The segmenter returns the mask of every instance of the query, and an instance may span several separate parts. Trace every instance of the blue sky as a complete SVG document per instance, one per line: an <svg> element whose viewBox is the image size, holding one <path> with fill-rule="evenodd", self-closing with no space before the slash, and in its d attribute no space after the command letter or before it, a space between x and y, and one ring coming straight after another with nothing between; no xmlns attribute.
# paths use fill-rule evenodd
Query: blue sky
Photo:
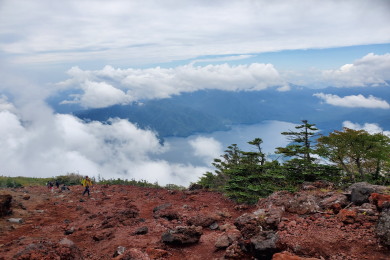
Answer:
<svg viewBox="0 0 390 260"><path fill-rule="evenodd" d="M59 173L79 171L91 175L99 173L118 177L128 176L130 167L147 176L158 170L164 178L174 181L174 176L181 176L190 172L198 175L206 169L190 165L179 165L149 157L149 153L163 153L168 147L161 147L154 133L142 130L126 121L116 121L109 125L103 125L97 122L84 123L69 115L56 114L45 102L48 97L61 93L73 93L63 97L62 104L76 104L85 108L102 107L147 99L165 98L177 94L205 89L218 89L230 91L252 91L275 87L279 91L290 91L290 83L320 89L328 86L345 87L388 86L390 79L390 0L333 0L325 1L303 0L217 0L213 1L201 0L114 0L110 1L84 0L55 1L49 0L0 0L0 121L0 164L5 174L25 174L50 176ZM390 109L390 105L379 97L352 96L344 97L318 92L318 101L334 105L356 107L363 104L368 108ZM122 146L108 146L102 141L106 138L117 140Z"/></svg>

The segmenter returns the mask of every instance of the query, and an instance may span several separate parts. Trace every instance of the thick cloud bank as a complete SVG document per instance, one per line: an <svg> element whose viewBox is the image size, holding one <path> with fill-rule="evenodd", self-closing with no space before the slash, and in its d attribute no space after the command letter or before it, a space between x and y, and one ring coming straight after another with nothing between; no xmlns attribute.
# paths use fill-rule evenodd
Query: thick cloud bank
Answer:
<svg viewBox="0 0 390 260"><path fill-rule="evenodd" d="M14 106L2 97L0 105L0 161L1 169L0 175L15 176L50 177L68 173L77 173L106 178L115 178L145 180L158 183L164 185L170 183L185 185L195 181L209 169L188 164L173 164L163 160L150 159L150 155L161 153L167 148L161 145L154 132L139 129L134 125L125 120L113 119L108 123L92 122L86 123L71 115L57 114L51 114L50 110L43 111L41 107L39 114L45 118L30 117L30 120L23 120L26 116L17 112ZM193 143L195 147L207 146L206 140L200 140L201 144ZM203 158L204 154L198 154ZM214 154L215 158L220 154ZM216 145L214 140L212 146Z"/></svg>
<svg viewBox="0 0 390 260"><path fill-rule="evenodd" d="M86 61L121 61L125 64L147 64L180 60L211 55L248 54L273 51L359 45L389 42L389 12L390 6L388 0L370 0L319 1L305 0L271 1L265 0L193 1L119 0L103 1L95 0L41 1L18 0L3 0L0 6L0 48L14 64L51 64L66 63L79 64Z"/></svg>
<svg viewBox="0 0 390 260"><path fill-rule="evenodd" d="M382 55L377 55L370 53L362 58L357 60L352 64L346 64L336 70L327 70L323 72L323 77L325 81L329 82L329 85L343 87L365 86L370 85L370 86L387 85L386 81L390 81L390 53Z"/></svg>
<svg viewBox="0 0 390 260"><path fill-rule="evenodd" d="M146 69L116 69L110 66L106 66L101 70L89 71L74 67L68 71L69 79L56 85L62 88L78 89L83 92L77 95L73 95L71 100L66 100L62 102L63 104L70 103L78 103L85 107L94 108L103 107L115 104L124 104L145 99L165 98L185 92L192 92L203 89L217 89L231 91L249 91L265 89L269 87L278 86L280 91L284 91L289 89L288 85L280 76L277 70L270 64L253 63L248 65L244 65L232 66L227 64L200 66L186 65L173 68L164 68L158 67Z"/></svg>
<svg viewBox="0 0 390 260"><path fill-rule="evenodd" d="M314 97L315 96L323 100L324 100L325 103L336 106L356 108L369 108L376 109L374 108L386 109L390 109L390 106L387 101L381 99L373 96L371 95L366 98L365 96L358 94L360 95L354 95L342 97L339 97L338 95L319 93L314 94Z"/></svg>

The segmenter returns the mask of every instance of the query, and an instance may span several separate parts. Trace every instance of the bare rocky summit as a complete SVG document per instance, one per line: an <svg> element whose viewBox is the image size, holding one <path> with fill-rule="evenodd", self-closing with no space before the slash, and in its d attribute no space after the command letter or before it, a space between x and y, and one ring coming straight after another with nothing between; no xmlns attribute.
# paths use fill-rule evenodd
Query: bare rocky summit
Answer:
<svg viewBox="0 0 390 260"><path fill-rule="evenodd" d="M115 185L94 185L90 197L82 196L82 186L73 186L69 192L49 192L46 187L27 187L16 189L0 189L0 259L181 259L263 259L286 260L315 259L363 259L382 260L389 259L390 251L390 196L386 187L374 187L364 183L357 185L346 191L337 191L329 187L324 188L318 183L306 184L299 193L277 192L264 199L260 199L257 205L249 206L236 204L219 193L199 189L183 191Z"/></svg>

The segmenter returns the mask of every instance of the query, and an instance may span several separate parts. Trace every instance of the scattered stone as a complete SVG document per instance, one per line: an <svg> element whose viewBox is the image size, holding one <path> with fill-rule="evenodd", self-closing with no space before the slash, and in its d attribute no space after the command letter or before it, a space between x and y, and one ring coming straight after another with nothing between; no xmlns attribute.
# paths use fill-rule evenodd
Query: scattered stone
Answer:
<svg viewBox="0 0 390 260"><path fill-rule="evenodd" d="M285 211L283 207L278 207L274 208L271 208L266 212L264 222L265 222L264 225L269 229L271 229L276 230L278 226Z"/></svg>
<svg viewBox="0 0 390 260"><path fill-rule="evenodd" d="M237 241L242 238L241 232L236 229L232 229L230 230L225 232L218 237L215 244L215 247L219 249L224 248L226 248L232 244L233 244L233 242Z"/></svg>
<svg viewBox="0 0 390 260"><path fill-rule="evenodd" d="M219 229L222 231L226 231L232 229L236 229L236 226L232 224L228 223L225 224L220 226Z"/></svg>
<svg viewBox="0 0 390 260"><path fill-rule="evenodd" d="M227 248L225 252L224 259L242 259L245 254L242 248L238 242L239 241L235 241Z"/></svg>
<svg viewBox="0 0 390 260"><path fill-rule="evenodd" d="M187 222L187 224L191 226L191 225L204 227L208 227L213 224L220 218L214 214L210 214L206 215L202 214L196 214L198 215L189 218Z"/></svg>
<svg viewBox="0 0 390 260"><path fill-rule="evenodd" d="M202 234L203 234L202 227L190 226L179 226L175 228L176 229L165 231L167 232L163 233L161 238L163 243L167 244L180 245L197 243L199 240Z"/></svg>
<svg viewBox="0 0 390 260"><path fill-rule="evenodd" d="M357 217L357 213L355 211L347 209L342 209L338 214L337 216L339 220L346 224L351 224L355 223Z"/></svg>
<svg viewBox="0 0 390 260"><path fill-rule="evenodd" d="M348 192L349 190L351 194L351 202L352 202L356 205L360 205L364 203L369 202L369 198L372 193L383 193L386 189L386 187L377 185L373 185L366 182L361 182L353 184L348 188Z"/></svg>
<svg viewBox="0 0 390 260"><path fill-rule="evenodd" d="M59 241L59 244L64 245L71 247L75 245L73 241L72 241L67 238L63 238L63 239Z"/></svg>
<svg viewBox="0 0 390 260"><path fill-rule="evenodd" d="M72 227L71 228L64 231L65 236L66 235L70 235L74 233L75 229L76 228Z"/></svg>
<svg viewBox="0 0 390 260"><path fill-rule="evenodd" d="M272 231L262 231L264 232L260 232L255 236L250 239L250 240L252 247L253 254L256 258L261 259L272 259L273 254L274 254L278 251L279 251L276 245L277 240L278 242L278 237L276 233Z"/></svg>
<svg viewBox="0 0 390 260"><path fill-rule="evenodd" d="M7 222L16 223L23 223L23 219L21 218L11 218L7 220L9 221Z"/></svg>
<svg viewBox="0 0 390 260"><path fill-rule="evenodd" d="M370 197L369 196L369 201L374 204L374 205L378 207L379 211L380 210L385 207L390 207L390 195L381 194L377 193L372 193Z"/></svg>
<svg viewBox="0 0 390 260"><path fill-rule="evenodd" d="M22 198L24 200L29 200L30 199L30 195L26 194L24 194Z"/></svg>
<svg viewBox="0 0 390 260"><path fill-rule="evenodd" d="M113 257L116 257L120 255L124 254L124 253L126 249L126 248L122 246L118 246L115 252L114 251Z"/></svg>
<svg viewBox="0 0 390 260"><path fill-rule="evenodd" d="M295 213L301 215L318 212L320 208L318 205L314 196L309 194L303 193L296 193L292 199L291 198L289 202L287 205L283 205L286 207L286 211L291 213Z"/></svg>
<svg viewBox="0 0 390 260"><path fill-rule="evenodd" d="M180 215L177 211L173 210L168 209L164 210L161 210L154 214L154 218L164 218L170 221L175 220L176 220L180 219Z"/></svg>
<svg viewBox="0 0 390 260"><path fill-rule="evenodd" d="M236 227L240 230L244 238L247 239L259 233L262 229L260 222L257 216L251 213L245 213L236 219L234 223Z"/></svg>
<svg viewBox="0 0 390 260"><path fill-rule="evenodd" d="M54 243L50 241L40 241L39 243L35 243L27 245L23 250L14 255L12 259L65 259L80 260L85 259L81 251L72 241L68 240L62 240L58 243Z"/></svg>
<svg viewBox="0 0 390 260"><path fill-rule="evenodd" d="M145 253L135 248L130 248L132 249L127 250L122 254L117 256L114 258L112 259L119 260L150 260L150 257Z"/></svg>
<svg viewBox="0 0 390 260"><path fill-rule="evenodd" d="M0 217L5 216L11 214L11 206L12 196L10 194L6 194L4 195L0 195Z"/></svg>
<svg viewBox="0 0 390 260"><path fill-rule="evenodd" d="M320 201L318 204L321 208L323 210L331 209L336 214L338 214L341 209L348 205L349 201L348 202L348 198L345 194L339 193L330 193L329 196Z"/></svg>
<svg viewBox="0 0 390 260"><path fill-rule="evenodd" d="M390 249L390 208L386 208L381 212L376 229L376 233L380 240L382 244L383 244L389 247Z"/></svg>
<svg viewBox="0 0 390 260"><path fill-rule="evenodd" d="M194 183L190 185L188 189L190 191L199 190L203 189L203 186L199 184L195 183Z"/></svg>
<svg viewBox="0 0 390 260"><path fill-rule="evenodd" d="M214 222L216 223L211 224L209 227L211 230L217 230L219 227L218 223Z"/></svg>
<svg viewBox="0 0 390 260"><path fill-rule="evenodd" d="M128 205L128 207L124 210L119 212L119 213L128 218L135 218L139 216L139 209L134 205Z"/></svg>
<svg viewBox="0 0 390 260"><path fill-rule="evenodd" d="M364 215L373 216L377 213L376 206L370 203L365 203L363 204L356 210L360 213Z"/></svg>
<svg viewBox="0 0 390 260"><path fill-rule="evenodd" d="M132 234L137 235L143 235L148 233L148 231L149 231L147 226L144 226L139 228Z"/></svg>

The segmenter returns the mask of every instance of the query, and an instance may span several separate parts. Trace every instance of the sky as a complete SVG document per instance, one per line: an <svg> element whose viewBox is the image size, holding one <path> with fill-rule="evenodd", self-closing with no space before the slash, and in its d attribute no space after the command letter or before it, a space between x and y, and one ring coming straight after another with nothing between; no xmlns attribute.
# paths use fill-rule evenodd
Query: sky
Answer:
<svg viewBox="0 0 390 260"><path fill-rule="evenodd" d="M56 113L45 101L49 97L60 93L63 97L61 105L75 104L85 108L94 108L152 99L165 98L185 92L191 92L203 89L218 89L232 91L254 91L274 87L279 91L289 91L293 84L318 89L317 100L336 106L390 109L390 105L380 97L358 95L342 97L321 91L325 87L365 87L388 86L390 79L390 0L345 0L341 1L287 0L232 0L228 1L184 0L153 1L149 0L114 1L80 0L57 1L43 0L0 0L0 175L13 176L54 176L70 172L106 177L139 178L166 183L186 184L193 181L208 169L196 165L170 162L163 159L156 159L155 155L169 152L169 147L160 144L155 133L139 129L128 121L115 119L109 124L82 121L70 115ZM218 157L223 150L220 143L211 137L190 140L196 157ZM353 122L345 122L347 126L377 130L381 126L358 125Z"/></svg>

